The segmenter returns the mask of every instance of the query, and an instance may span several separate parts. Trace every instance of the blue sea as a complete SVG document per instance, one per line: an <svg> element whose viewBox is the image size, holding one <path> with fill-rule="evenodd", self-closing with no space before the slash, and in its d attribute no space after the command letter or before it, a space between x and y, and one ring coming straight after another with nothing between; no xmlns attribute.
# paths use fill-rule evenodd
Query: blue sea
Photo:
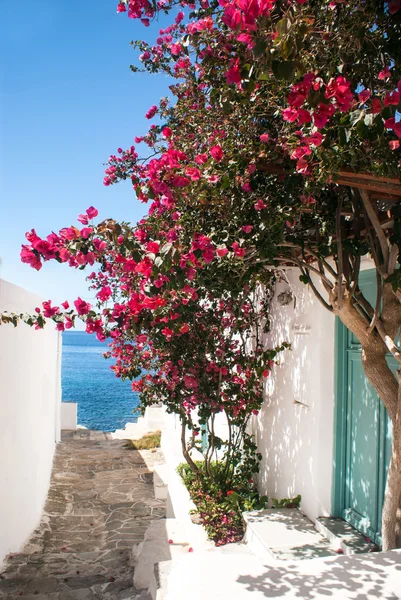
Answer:
<svg viewBox="0 0 401 600"><path fill-rule="evenodd" d="M90 429L109 431L124 427L127 422L135 422L138 418L132 414L139 403L138 394L131 391L131 381L122 381L116 377L110 367L113 363L113 359L105 359L102 354L108 350L108 342L100 343L96 337L85 332L72 331L62 333L62 401L78 402L78 423Z"/></svg>

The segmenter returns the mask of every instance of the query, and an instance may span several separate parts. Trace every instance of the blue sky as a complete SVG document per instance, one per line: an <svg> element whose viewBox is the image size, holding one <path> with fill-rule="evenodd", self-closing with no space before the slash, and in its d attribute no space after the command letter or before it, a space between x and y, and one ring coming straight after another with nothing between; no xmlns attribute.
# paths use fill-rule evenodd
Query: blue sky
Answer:
<svg viewBox="0 0 401 600"><path fill-rule="evenodd" d="M167 77L131 73L129 67L136 59L136 52L128 45L131 40L152 38L161 25L157 23L146 29L140 24L116 13L117 0L97 0L93 3L76 0L24 0L9 2L1 0L0 8L0 277L56 302L78 297L91 298L85 280L85 273L51 261L38 272L20 262L19 255L25 232L34 227L41 237L70 224L78 225L75 217L91 205L98 207L100 219L109 217L136 222L147 209L137 201L128 182L106 188L102 184L104 164L117 147L127 147L134 143L133 138L146 132L150 123L143 117L148 108L169 92Z"/></svg>

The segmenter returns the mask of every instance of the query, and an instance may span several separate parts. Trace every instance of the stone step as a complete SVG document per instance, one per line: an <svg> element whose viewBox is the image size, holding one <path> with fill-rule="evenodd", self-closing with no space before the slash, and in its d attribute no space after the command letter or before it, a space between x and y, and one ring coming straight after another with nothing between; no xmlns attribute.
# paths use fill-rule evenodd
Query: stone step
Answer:
<svg viewBox="0 0 401 600"><path fill-rule="evenodd" d="M132 548L120 550L110 550L78 553L62 552L56 553L14 554L8 557L0 575L0 579L40 577L68 577L82 574L89 575L100 575L117 577L128 570L132 570Z"/></svg>
<svg viewBox="0 0 401 600"><path fill-rule="evenodd" d="M112 600L135 599L137 592L132 583L132 578L125 579L109 577L102 575L78 575L66 577L38 577L18 579L0 579L0 600L15 600L22 596L25 600L29 599L36 600L89 600L93 599Z"/></svg>
<svg viewBox="0 0 401 600"><path fill-rule="evenodd" d="M316 530L313 523L297 509L287 509L269 509L244 513L244 518L246 525L245 541L252 552L262 560L273 558L279 560L299 560L332 556L337 554L331 543Z"/></svg>
<svg viewBox="0 0 401 600"><path fill-rule="evenodd" d="M14 600L19 597L52 600L89 600L93 598L101 598L105 600L130 600L135 598L138 592L133 586L133 571L131 550L111 550L102 552L67 553L67 552L26 555L22 554L10 555L0 576L0 600Z"/></svg>
<svg viewBox="0 0 401 600"><path fill-rule="evenodd" d="M150 525L145 534L143 542L137 546L136 551L135 561L134 584L137 589L143 589L151 591L155 589L154 572L155 564L161 562L177 558L187 554L192 549L188 540L187 534L182 524L176 519L172 518L156 520Z"/></svg>
<svg viewBox="0 0 401 600"><path fill-rule="evenodd" d="M315 526L318 532L327 538L334 548L341 549L344 554L349 555L362 553L379 551L379 547L369 539L341 518L325 517L319 517L316 521Z"/></svg>

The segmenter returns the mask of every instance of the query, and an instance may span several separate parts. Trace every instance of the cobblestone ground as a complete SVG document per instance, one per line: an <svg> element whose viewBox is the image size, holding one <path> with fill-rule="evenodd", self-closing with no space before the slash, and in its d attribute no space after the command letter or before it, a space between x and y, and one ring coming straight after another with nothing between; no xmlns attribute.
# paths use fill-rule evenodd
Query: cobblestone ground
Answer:
<svg viewBox="0 0 401 600"><path fill-rule="evenodd" d="M154 499L152 467L163 462L162 451L138 451L125 448L123 440L111 440L109 435L102 432L79 430L75 432L64 432L61 443L57 447L49 493L41 523L21 552L8 556L0 576L0 600L15 600L22 597L26 600L134 600L140 593L133 588L132 548L143 540L145 532L151 521L165 516L165 501Z"/></svg>

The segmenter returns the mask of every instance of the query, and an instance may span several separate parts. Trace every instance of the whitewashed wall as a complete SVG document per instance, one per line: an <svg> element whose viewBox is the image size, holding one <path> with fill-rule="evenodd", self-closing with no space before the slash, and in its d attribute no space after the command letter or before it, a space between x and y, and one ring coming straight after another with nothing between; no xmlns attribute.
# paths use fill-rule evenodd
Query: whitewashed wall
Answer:
<svg viewBox="0 0 401 600"><path fill-rule="evenodd" d="M11 325L0 325L0 480L1 484L0 503L0 564L7 552L17 552L38 524L47 494L56 442L59 441L60 424L61 372L61 338L50 323L43 331L37 331L21 323L16 329ZM0 311L31 312L40 304L41 299L19 287L0 279Z"/></svg>
<svg viewBox="0 0 401 600"><path fill-rule="evenodd" d="M299 270L287 269L286 274L289 283L283 281L278 284L272 304L272 333L267 336L269 343L274 346L286 341L291 343L293 349L284 351L279 357L280 365L275 367L272 375L266 386L266 399L255 426L259 450L263 456L259 483L260 491L272 498L293 497L298 494L302 495L301 509L312 519L322 515L330 515L331 507L334 401L334 350L335 338L334 331L335 317L322 306L307 286L299 282ZM280 292L292 290L296 298L296 308L293 303L282 307L276 299ZM300 402L307 406L294 403Z"/></svg>

